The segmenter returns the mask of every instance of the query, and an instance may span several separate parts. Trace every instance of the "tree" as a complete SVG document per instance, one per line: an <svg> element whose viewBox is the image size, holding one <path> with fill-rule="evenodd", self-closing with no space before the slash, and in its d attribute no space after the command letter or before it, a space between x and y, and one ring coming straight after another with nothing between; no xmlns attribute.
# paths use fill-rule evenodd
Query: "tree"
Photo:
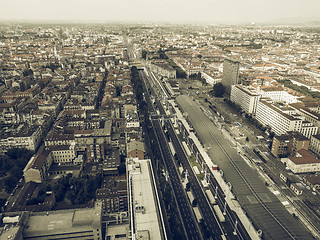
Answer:
<svg viewBox="0 0 320 240"><path fill-rule="evenodd" d="M26 90L25 83L24 82L20 82L19 85L20 87L20 91L23 92Z"/></svg>
<svg viewBox="0 0 320 240"><path fill-rule="evenodd" d="M142 58L146 60L147 52L146 50L142 50Z"/></svg>
<svg viewBox="0 0 320 240"><path fill-rule="evenodd" d="M225 87L222 83L218 82L220 83L215 84L213 87L214 96L217 97L222 97L224 95L225 91Z"/></svg>
<svg viewBox="0 0 320 240"><path fill-rule="evenodd" d="M17 183L18 180L17 179L15 176L12 175L8 177L5 180L5 189L7 193L13 192L12 191Z"/></svg>
<svg viewBox="0 0 320 240"><path fill-rule="evenodd" d="M190 191L190 183L189 181L186 185L186 191Z"/></svg>
<svg viewBox="0 0 320 240"><path fill-rule="evenodd" d="M33 75L33 73L32 69L27 69L23 71L23 76L26 77L32 75Z"/></svg>
<svg viewBox="0 0 320 240"><path fill-rule="evenodd" d="M122 88L122 86L118 85L114 88L116 88L116 95L117 97L121 96Z"/></svg>
<svg viewBox="0 0 320 240"><path fill-rule="evenodd" d="M118 167L118 171L120 175L126 173L126 165L124 162L119 164L121 165Z"/></svg>
<svg viewBox="0 0 320 240"><path fill-rule="evenodd" d="M247 143L249 140L249 138L247 136L246 139Z"/></svg>
<svg viewBox="0 0 320 240"><path fill-rule="evenodd" d="M192 206L195 207L197 206L197 200L195 198L192 202Z"/></svg>

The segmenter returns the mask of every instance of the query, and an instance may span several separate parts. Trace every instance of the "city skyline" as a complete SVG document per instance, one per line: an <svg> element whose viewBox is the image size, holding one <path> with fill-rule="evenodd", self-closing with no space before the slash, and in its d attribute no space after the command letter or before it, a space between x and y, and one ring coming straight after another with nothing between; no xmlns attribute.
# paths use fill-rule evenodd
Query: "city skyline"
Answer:
<svg viewBox="0 0 320 240"><path fill-rule="evenodd" d="M271 24L282 23L299 23L320 22L320 18L317 12L320 8L320 2L316 0L312 0L300 1L296 0L290 1L263 0L257 1L249 0L237 1L233 0L221 1L214 0L214 1L205 0L197 1L176 1L172 2L168 0L161 1L150 1L142 0L134 1L123 0L115 2L111 2L99 0L94 0L89 2L84 0L76 1L72 0L68 1L57 0L53 2L36 0L28 1L15 0L11 1L2 1L2 7L0 11L0 21L4 21L53 22L91 23L94 22L100 23L113 22L159 22L182 23L234 24L267 23Z"/></svg>

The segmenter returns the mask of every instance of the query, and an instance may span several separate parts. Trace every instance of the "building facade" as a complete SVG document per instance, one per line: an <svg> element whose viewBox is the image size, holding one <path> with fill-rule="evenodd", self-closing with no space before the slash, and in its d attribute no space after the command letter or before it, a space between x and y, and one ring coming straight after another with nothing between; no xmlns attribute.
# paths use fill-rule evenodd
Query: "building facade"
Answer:
<svg viewBox="0 0 320 240"><path fill-rule="evenodd" d="M230 95L231 91L231 86L234 85L239 84L239 74L240 62L236 60L230 58L226 58L224 61L223 66L223 70L222 83L225 87L226 89L226 93Z"/></svg>
<svg viewBox="0 0 320 240"><path fill-rule="evenodd" d="M304 136L298 133L291 133L279 136L274 136L271 149L271 154L277 157L280 157L295 156L296 152L300 150L300 149L304 149L308 150L310 140Z"/></svg>
<svg viewBox="0 0 320 240"><path fill-rule="evenodd" d="M286 164L289 169L294 173L302 173L319 172L320 170L320 160L318 159L306 150L302 149L297 152L297 153L295 157L291 157L286 159Z"/></svg>
<svg viewBox="0 0 320 240"><path fill-rule="evenodd" d="M41 183L45 180L48 174L49 169L52 163L52 156L51 151L50 151L46 148L43 145L38 151L29 161L23 171L24 178L26 183L32 181L32 182Z"/></svg>
<svg viewBox="0 0 320 240"><path fill-rule="evenodd" d="M320 135L318 134L313 136L312 136L310 140L310 144L309 149L310 150L319 156L320 156Z"/></svg>
<svg viewBox="0 0 320 240"><path fill-rule="evenodd" d="M241 106L242 110L249 114L255 114L256 110L257 104L261 96L254 91L246 87L239 85L232 85L231 88L230 100L240 106Z"/></svg>
<svg viewBox="0 0 320 240"><path fill-rule="evenodd" d="M2 136L0 139L0 152L6 152L8 149L13 148L25 148L32 151L35 151L39 145L41 138L42 134L42 130L41 126L35 126L35 127L31 129L27 133L19 134L15 135L17 136Z"/></svg>
<svg viewBox="0 0 320 240"><path fill-rule="evenodd" d="M256 118L259 122L265 126L270 127L273 132L277 135L281 135L285 134L290 131L296 132L300 132L300 131L302 124L302 120L299 118L290 115L284 112L279 108L274 105L273 104L266 101L259 101L257 105L256 116Z"/></svg>

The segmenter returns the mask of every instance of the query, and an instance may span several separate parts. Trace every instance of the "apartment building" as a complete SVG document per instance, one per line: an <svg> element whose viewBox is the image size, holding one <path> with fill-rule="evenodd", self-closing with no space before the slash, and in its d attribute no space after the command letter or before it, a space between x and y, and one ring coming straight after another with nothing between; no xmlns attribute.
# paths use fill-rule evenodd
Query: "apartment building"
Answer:
<svg viewBox="0 0 320 240"><path fill-rule="evenodd" d="M74 141L71 145L59 145L46 147L52 152L52 156L53 162L58 164L65 163L73 163L76 157L76 146Z"/></svg>
<svg viewBox="0 0 320 240"><path fill-rule="evenodd" d="M170 65L169 65L167 61L163 60L156 60L151 63L150 67L153 72L163 77L170 79L175 79L176 77L176 70Z"/></svg>
<svg viewBox="0 0 320 240"><path fill-rule="evenodd" d="M300 133L305 136L309 139L312 137L310 136L316 135L318 132L318 126L314 126L314 124L307 121L303 121L301 126Z"/></svg>
<svg viewBox="0 0 320 240"><path fill-rule="evenodd" d="M260 93L262 97L271 99L274 101L282 101L287 103L288 104L294 103L298 102L298 96L295 96L290 94L286 91L285 91L283 87L279 86L261 86L260 89L259 93Z"/></svg>
<svg viewBox="0 0 320 240"><path fill-rule="evenodd" d="M244 111L249 114L255 114L257 106L257 104L260 98L260 96L254 89L240 85L232 85L231 88L230 100L240 106L243 110Z"/></svg>
<svg viewBox="0 0 320 240"><path fill-rule="evenodd" d="M313 136L312 136L310 140L310 143L309 150L313 152L319 156L320 156L320 134L318 134Z"/></svg>
<svg viewBox="0 0 320 240"><path fill-rule="evenodd" d="M32 151L35 151L39 145L40 141L41 141L42 131L42 127L40 126L31 126L31 127L24 125L26 124L22 124L17 126L6 127L1 130L5 131L1 134L0 141L0 152L6 152L8 149L13 148L25 148Z"/></svg>
<svg viewBox="0 0 320 240"><path fill-rule="evenodd" d="M44 146L42 146L38 151L29 161L23 171L24 178L26 183L32 181L38 183L39 183L43 182L46 178L48 174L49 169L52 163L52 153Z"/></svg>
<svg viewBox="0 0 320 240"><path fill-rule="evenodd" d="M300 132L300 131L302 124L302 119L296 117L288 114L284 112L281 108L276 106L268 101L264 100L258 102L257 106L256 115L256 119L262 124L271 128L271 132L272 130L277 136L285 134L290 131Z"/></svg>
<svg viewBox="0 0 320 240"><path fill-rule="evenodd" d="M304 149L308 150L309 145L310 141L308 138L299 133L295 132L288 132L290 133L278 136L274 136L271 149L271 154L277 157L280 157L295 156L296 152L302 149Z"/></svg>

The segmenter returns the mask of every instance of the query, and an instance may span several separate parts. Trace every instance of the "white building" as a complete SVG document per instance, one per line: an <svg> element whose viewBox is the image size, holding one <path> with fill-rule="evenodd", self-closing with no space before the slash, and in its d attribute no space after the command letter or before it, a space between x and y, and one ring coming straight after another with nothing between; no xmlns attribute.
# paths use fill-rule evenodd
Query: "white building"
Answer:
<svg viewBox="0 0 320 240"><path fill-rule="evenodd" d="M126 162L127 168L128 189L130 218L132 237L134 239L138 239L146 237L146 239L167 239L163 235L165 232L163 222L160 217L161 215L161 211L158 199L158 196L154 181L155 181L150 160L139 160L136 158L128 158Z"/></svg>
<svg viewBox="0 0 320 240"><path fill-rule="evenodd" d="M303 121L301 126L300 133L309 139L312 137L310 136L316 135L318 131L318 127L316 126L314 126L314 124L307 121Z"/></svg>
<svg viewBox="0 0 320 240"><path fill-rule="evenodd" d="M15 137L14 135L6 136L1 136L0 141L0 151L5 153L8 149L13 148L25 148L34 152L39 145L41 138L42 133L42 129L41 126L34 126L36 127L30 129L27 133L18 133ZM16 130L19 131L19 129Z"/></svg>
<svg viewBox="0 0 320 240"><path fill-rule="evenodd" d="M272 130L276 135L280 135L285 134L289 131L293 131L300 132L300 131L302 124L302 119L292 116L286 113L280 108L269 102L265 100L263 100L258 102L257 106L256 115L256 119L262 124L271 128L271 132Z"/></svg>
<svg viewBox="0 0 320 240"><path fill-rule="evenodd" d="M320 160L318 159L310 153L305 149L302 149L298 151L296 156L294 157L288 158L283 161L285 161L288 168L294 173L301 173L316 172L320 171Z"/></svg>
<svg viewBox="0 0 320 240"><path fill-rule="evenodd" d="M314 111L312 111L305 107L300 104L296 103L298 104L291 104L292 107L295 108L296 112L304 117L305 120L314 124L314 125L319 127L320 125L320 114Z"/></svg>
<svg viewBox="0 0 320 240"><path fill-rule="evenodd" d="M315 135L311 137L309 146L309 150L310 150L315 153L319 156L320 156L320 135Z"/></svg>
<svg viewBox="0 0 320 240"><path fill-rule="evenodd" d="M260 98L260 95L256 93L256 91L247 87L239 85L232 85L231 87L231 91L230 100L232 101L241 107L245 112L251 114L255 114L257 106L257 104Z"/></svg>
<svg viewBox="0 0 320 240"><path fill-rule="evenodd" d="M76 157L76 151L75 142L74 142L70 145L61 145L49 146L48 148L50 152L51 150L53 162L58 164L61 163L73 163Z"/></svg>
<svg viewBox="0 0 320 240"><path fill-rule="evenodd" d="M288 103L286 104L294 103L298 102L298 96L294 96L290 94L281 87L271 86L262 86L260 89L259 93L260 93L262 97L271 99L274 101L280 101Z"/></svg>

